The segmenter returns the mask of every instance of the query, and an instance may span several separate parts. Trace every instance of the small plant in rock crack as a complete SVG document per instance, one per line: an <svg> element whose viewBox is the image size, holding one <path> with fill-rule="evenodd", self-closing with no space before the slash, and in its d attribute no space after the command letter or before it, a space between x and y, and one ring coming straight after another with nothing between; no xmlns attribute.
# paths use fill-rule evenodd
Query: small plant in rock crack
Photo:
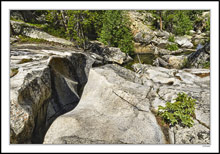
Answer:
<svg viewBox="0 0 220 154"><path fill-rule="evenodd" d="M174 35L170 35L168 39L168 41L173 42L175 42L175 38Z"/></svg>
<svg viewBox="0 0 220 154"><path fill-rule="evenodd" d="M166 49L167 49L171 51L175 51L179 49L178 45L176 44L167 44Z"/></svg>
<svg viewBox="0 0 220 154"><path fill-rule="evenodd" d="M175 125L178 124L184 127L186 126L188 127L192 127L194 122L192 118L195 117L195 102L196 100L184 93L178 93L178 97L176 98L174 103L167 102L165 107L161 106L158 107L158 116L160 116L164 122L170 125L170 127Z"/></svg>

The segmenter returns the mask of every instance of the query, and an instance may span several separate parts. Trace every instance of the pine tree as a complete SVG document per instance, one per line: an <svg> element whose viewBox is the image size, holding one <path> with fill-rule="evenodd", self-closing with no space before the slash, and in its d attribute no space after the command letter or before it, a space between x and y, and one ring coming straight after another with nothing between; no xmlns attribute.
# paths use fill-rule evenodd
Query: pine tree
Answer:
<svg viewBox="0 0 220 154"><path fill-rule="evenodd" d="M132 41L133 39L130 27L130 23L127 16L126 17L125 11L117 10L106 10L103 19L103 24L99 39L102 42L107 45L115 47L119 47L121 50L122 51L126 53L130 53L133 52L133 43Z"/></svg>
<svg viewBox="0 0 220 154"><path fill-rule="evenodd" d="M175 15L176 17L174 23L175 24L174 31L175 34L180 35L188 34L189 30L193 29L193 23L190 19L188 13L189 13L188 11L178 10L179 11L175 11Z"/></svg>
<svg viewBox="0 0 220 154"><path fill-rule="evenodd" d="M194 13L199 13L197 12L193 12L190 10L162 10L152 11L154 10L150 11L156 19L156 20L160 20L160 30L162 30L162 29L175 34L178 35L184 35L188 33L189 31L189 30L193 29L193 21L195 17ZM158 27L156 22L154 25L157 27Z"/></svg>
<svg viewBox="0 0 220 154"><path fill-rule="evenodd" d="M57 34L66 38L72 41L75 41L78 46L84 48L85 50L88 40L88 34L91 33L99 33L95 29L99 27L100 26L100 22L101 21L97 20L99 15L101 14L100 11L86 10L52 10L47 12L46 18L49 24L49 28L48 31L51 32L56 35Z"/></svg>

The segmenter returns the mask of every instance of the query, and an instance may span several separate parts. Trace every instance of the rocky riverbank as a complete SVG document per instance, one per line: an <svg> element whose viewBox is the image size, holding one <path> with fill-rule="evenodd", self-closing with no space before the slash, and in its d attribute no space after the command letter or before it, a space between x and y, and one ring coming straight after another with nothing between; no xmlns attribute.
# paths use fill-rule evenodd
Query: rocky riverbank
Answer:
<svg viewBox="0 0 220 154"><path fill-rule="evenodd" d="M137 14L131 12L130 16L133 21L133 27L134 39L136 46L136 53L141 53L145 51L158 56L154 62L155 66L137 63L130 66L132 70L127 69L122 66L133 59L126 53L122 52L119 48L107 46L97 41L90 41L85 49L76 48L72 42L67 40L50 35L36 27L20 21L11 21L10 58L10 144L42 143L47 144L210 144L210 69L204 69L204 62L210 61L210 45L208 44L187 56L187 61L192 65L188 68L181 67L186 64L185 56L179 56L173 55L194 50L195 45L192 40L198 35L199 31L195 32L191 31L192 36L176 37L174 42L168 41L171 34L165 31L153 31L140 22L141 19L137 18ZM157 114L159 105L165 106L167 101L173 103L178 94L183 92L195 99L196 99L195 114L193 117L194 125L189 128L178 124L174 126L163 124L161 119ZM23 36L34 39L38 39L39 43L21 42ZM166 45L176 45L180 48L174 51L168 50ZM206 37L206 34L200 34Z"/></svg>
<svg viewBox="0 0 220 154"><path fill-rule="evenodd" d="M154 67L147 65L133 65L136 70L142 69L144 73L138 74L116 65L106 65L98 68L90 69L89 78L84 90L78 106L73 110L57 118L48 131L43 142L46 144L93 144L97 143L106 144L184 144L209 144L210 137L209 110L209 75L203 78L198 76L202 73L209 73L209 70L185 70L179 71L174 69L170 70L159 67ZM178 92L185 92L189 95L197 99L196 106L196 114L195 123L192 128L184 128L178 125L171 128L162 126L155 115L153 110L157 110L158 105L164 106L167 101L171 101L176 97Z"/></svg>
<svg viewBox="0 0 220 154"><path fill-rule="evenodd" d="M137 73L126 69L116 64L106 65L100 61L101 54L99 58L90 51L85 52L57 47L51 47L46 45L32 44L19 44L11 46L11 71L17 70L10 79L10 87L11 103L10 107L11 117L11 143L40 143L44 142L45 144L64 143L87 144L94 143L108 143L115 144L120 143L137 144L141 143L146 144L164 144L168 143L177 144L191 143L196 144L205 144L209 143L210 123L209 125L210 103L209 99L210 91L210 73L208 69L190 69L180 70L163 68L137 64L132 66ZM179 126L172 128L163 128L157 120L153 110L157 110L158 105L165 105L166 101L171 101L176 97L178 92L184 92L196 99L196 112L195 125L191 128L183 128ZM105 65L97 68L91 67Z"/></svg>
<svg viewBox="0 0 220 154"><path fill-rule="evenodd" d="M102 58L102 51L98 51L101 55L92 52L85 52L71 48L65 48L53 46L53 47L43 44L15 44L11 46L10 63L10 84L11 106L10 105L11 115L10 119L11 127L11 143L33 143L42 141L45 132L54 119L58 116L74 108L79 101L83 88L87 81L89 70L92 66L102 65L106 63L118 62L119 64L123 63L127 56L118 49L117 50L117 54L110 54L115 52L114 48L105 49L109 54ZM121 52L122 57L119 56Z"/></svg>

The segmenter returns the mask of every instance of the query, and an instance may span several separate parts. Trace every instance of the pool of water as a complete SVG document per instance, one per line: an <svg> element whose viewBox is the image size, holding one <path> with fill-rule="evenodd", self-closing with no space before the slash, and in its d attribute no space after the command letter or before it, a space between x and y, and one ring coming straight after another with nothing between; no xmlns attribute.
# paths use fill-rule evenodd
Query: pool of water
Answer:
<svg viewBox="0 0 220 154"><path fill-rule="evenodd" d="M123 67L127 68L128 69L133 70L131 66L136 63L139 63L138 55L139 55L139 57L142 65L143 64L148 64L153 65L154 60L158 57L160 56L156 55L152 54L154 53L143 53L145 54L135 54L132 56L130 56L134 59L133 60L123 65ZM196 52L194 51L184 51L183 53L175 54L174 55L174 56L178 56L182 55L186 56L192 53L192 52Z"/></svg>
<svg viewBox="0 0 220 154"><path fill-rule="evenodd" d="M139 55L139 57L142 65L143 64L148 64L152 65L154 60L158 57L151 53L146 53L144 54L136 54L130 57L134 58L133 59L133 60L123 65L124 67L128 69L133 70L131 66L136 63L139 63L138 55Z"/></svg>
<svg viewBox="0 0 220 154"><path fill-rule="evenodd" d="M186 56L196 51L192 51L188 50L190 51L185 51L181 53L175 54L172 55L177 56L183 55Z"/></svg>

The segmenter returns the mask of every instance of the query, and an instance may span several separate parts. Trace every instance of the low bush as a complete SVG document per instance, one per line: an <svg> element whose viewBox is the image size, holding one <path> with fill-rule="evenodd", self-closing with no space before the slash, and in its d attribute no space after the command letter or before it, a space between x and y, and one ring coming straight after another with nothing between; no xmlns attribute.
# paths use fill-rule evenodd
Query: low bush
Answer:
<svg viewBox="0 0 220 154"><path fill-rule="evenodd" d="M210 62L209 61L204 63L203 64L203 68L208 69L210 68Z"/></svg>
<svg viewBox="0 0 220 154"><path fill-rule="evenodd" d="M26 43L42 43L47 41L43 39L41 39L33 38L20 35L19 36L19 42Z"/></svg>
<svg viewBox="0 0 220 154"><path fill-rule="evenodd" d="M169 44L166 46L166 50L167 49L171 51L175 51L179 49L177 44Z"/></svg>
<svg viewBox="0 0 220 154"><path fill-rule="evenodd" d="M173 42L175 41L174 35L170 35L168 39L168 41Z"/></svg>
<svg viewBox="0 0 220 154"><path fill-rule="evenodd" d="M195 102L196 100L184 93L178 93L178 97L176 98L174 103L168 102L167 102L165 107L161 106L158 107L158 111L157 115L161 117L163 121L171 126L178 124L184 127L186 126L188 127L192 127L194 122L192 118L195 116Z"/></svg>

